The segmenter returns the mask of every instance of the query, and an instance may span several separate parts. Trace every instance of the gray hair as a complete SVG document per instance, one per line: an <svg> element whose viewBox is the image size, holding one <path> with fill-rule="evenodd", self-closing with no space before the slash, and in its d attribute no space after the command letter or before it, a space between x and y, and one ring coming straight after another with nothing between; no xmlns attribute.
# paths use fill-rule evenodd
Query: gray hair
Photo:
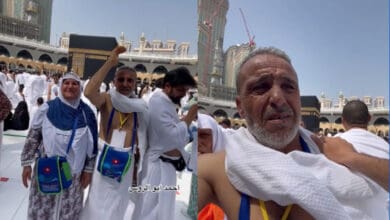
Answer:
<svg viewBox="0 0 390 220"><path fill-rule="evenodd" d="M292 66L291 60L290 59L288 55L283 51L282 50L275 47L262 47L255 49L255 50L248 54L240 64L236 74L236 86L237 94L239 94L240 90L240 88L239 75L243 66L250 60L254 57L258 55L272 55L280 58L284 60L290 64Z"/></svg>
<svg viewBox="0 0 390 220"><path fill-rule="evenodd" d="M133 68L129 66L125 65L120 65L122 66L117 67L115 72L115 76L118 72L125 70L136 73L136 70Z"/></svg>

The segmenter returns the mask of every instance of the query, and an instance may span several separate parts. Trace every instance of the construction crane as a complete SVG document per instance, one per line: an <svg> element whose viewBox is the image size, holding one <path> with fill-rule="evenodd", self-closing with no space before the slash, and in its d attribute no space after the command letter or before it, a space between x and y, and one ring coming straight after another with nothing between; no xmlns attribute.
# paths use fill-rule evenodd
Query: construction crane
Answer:
<svg viewBox="0 0 390 220"><path fill-rule="evenodd" d="M254 38L255 38L254 34L252 37L249 31L245 17L243 12L241 8L239 8L244 24L245 29L247 33L249 41L249 46L251 47L255 45Z"/></svg>

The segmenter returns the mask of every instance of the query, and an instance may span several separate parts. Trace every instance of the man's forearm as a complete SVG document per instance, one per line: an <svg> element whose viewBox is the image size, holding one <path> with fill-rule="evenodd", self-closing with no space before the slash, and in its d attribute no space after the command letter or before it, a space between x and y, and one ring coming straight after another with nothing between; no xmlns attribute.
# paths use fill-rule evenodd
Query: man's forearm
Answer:
<svg viewBox="0 0 390 220"><path fill-rule="evenodd" d="M345 165L354 171L360 172L373 180L381 186L387 191L389 191L389 160L370 156L365 154L359 153L353 153L348 159L345 163Z"/></svg>
<svg viewBox="0 0 390 220"><path fill-rule="evenodd" d="M93 76L89 81L85 89L84 93L87 98L90 98L95 96L99 93L99 89L101 84L107 75L108 71L114 66L109 62L108 61L104 63L104 64Z"/></svg>
<svg viewBox="0 0 390 220"><path fill-rule="evenodd" d="M85 89L85 96L90 99L90 100L94 105L99 104L99 102L103 100L102 99L99 101L100 98L95 98L95 96L99 94L99 89L101 84L111 68L116 66L118 64L119 54L125 52L126 48L122 46L118 46L112 50L110 55L107 60L99 70L93 76Z"/></svg>

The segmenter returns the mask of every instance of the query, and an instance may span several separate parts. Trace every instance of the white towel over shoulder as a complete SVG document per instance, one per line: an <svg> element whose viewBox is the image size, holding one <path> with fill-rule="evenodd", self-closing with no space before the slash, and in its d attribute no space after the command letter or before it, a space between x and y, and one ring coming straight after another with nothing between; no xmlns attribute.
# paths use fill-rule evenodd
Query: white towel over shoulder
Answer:
<svg viewBox="0 0 390 220"><path fill-rule="evenodd" d="M285 154L259 144L247 129L241 128L232 135L226 136L226 159L225 164L228 177L230 181L236 189L253 197L267 201L272 200L283 206L290 204L297 204L308 212L316 219L388 219L386 209L379 211L373 205L381 204L382 200L376 187L368 181L344 167L326 159L323 155L306 153L297 151ZM301 128L300 135L309 146L312 153L318 153L318 149L310 138L310 132Z"/></svg>

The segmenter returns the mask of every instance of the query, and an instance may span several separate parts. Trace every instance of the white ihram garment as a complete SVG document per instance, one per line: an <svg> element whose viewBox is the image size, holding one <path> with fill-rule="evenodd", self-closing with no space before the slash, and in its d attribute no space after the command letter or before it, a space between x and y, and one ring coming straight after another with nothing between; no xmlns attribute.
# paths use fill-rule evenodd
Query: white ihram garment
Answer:
<svg viewBox="0 0 390 220"><path fill-rule="evenodd" d="M339 137L344 139L348 142L352 144L354 148L357 152L362 153L376 157L384 159L389 159L389 144L378 136L364 129L358 128L352 128L345 132L335 135L335 137Z"/></svg>
<svg viewBox="0 0 390 220"><path fill-rule="evenodd" d="M131 164L129 169L120 183L113 179L103 176L97 170L98 161L103 147L104 141L99 139L99 153L97 157L94 173L87 201L83 210L81 219L87 220L94 219L110 220L113 219L124 219L125 214L131 216L133 213L126 213L128 206L134 206L134 203L138 201L137 195L133 195L129 193L128 188L132 185L134 164L134 155L137 146L135 144L133 152ZM140 150L140 157L139 164L141 164L142 163L147 144L147 133L148 113L146 104L140 99L127 97L120 94L115 91L110 91L111 100L116 110L126 113L137 112L138 124L137 130L138 142L138 146ZM117 150L124 151L130 151L132 148L116 148ZM142 165L139 165L137 172L139 174L142 169Z"/></svg>
<svg viewBox="0 0 390 220"><path fill-rule="evenodd" d="M389 160L389 144L380 137L370 132L365 129L357 128L352 128L347 131L343 133L336 134L335 136L345 139L348 142L352 144L354 148L357 152L380 158ZM370 211L374 211L378 216L384 216L379 219L388 219L389 201L388 192L375 182L361 173L357 173L365 178L373 184L378 192L381 199L376 199L372 203L373 209Z"/></svg>
<svg viewBox="0 0 390 220"><path fill-rule="evenodd" d="M45 82L43 78L37 75L32 75L30 79L31 80L31 88L30 86L31 91L30 96L30 103L28 103L32 106L37 105L37 100L39 97L43 97L43 95L45 87Z"/></svg>
<svg viewBox="0 0 390 220"><path fill-rule="evenodd" d="M123 219L130 199L130 194L128 193L128 189L131 185L132 181L132 177L134 165L134 160L131 161L130 167L126 174L122 177L122 181L120 183L113 179L108 177L102 176L100 172L97 171L98 162L103 148L104 142L99 138L99 151L95 165L93 177L88 196L85 206L82 212L81 219L85 220L100 219L104 220L119 219L117 220ZM116 147L116 150L120 151L129 152L132 148L124 148Z"/></svg>
<svg viewBox="0 0 390 220"><path fill-rule="evenodd" d="M189 139L189 135L187 131L187 126L185 122L180 120L176 112L176 106L163 91L158 91L153 94L149 101L150 117L150 121L148 129L149 141L149 147L145 155L144 166L142 173L142 186L168 186L176 186L176 170L170 163L164 162L159 158L163 153L175 149L179 149L183 150ZM135 207L136 213L133 219L138 220L161 220L174 219L175 199L176 191L172 190L171 191L149 192L142 193L142 200L141 207Z"/></svg>
<svg viewBox="0 0 390 220"><path fill-rule="evenodd" d="M283 206L290 204L297 204L307 211L316 219L383 219L383 215L384 210L378 212L372 205L379 204L375 201L381 201L382 196L375 185L344 167L327 159L324 155L318 154L311 154L299 151L294 151L288 154L285 154L259 144L247 129L242 128L232 135L226 137L229 145L226 149L227 153L225 162L228 177L230 181L236 189L253 197L265 200L272 200ZM300 128L299 133L308 145L312 153L318 153L318 149L310 137L311 133L304 129Z"/></svg>

